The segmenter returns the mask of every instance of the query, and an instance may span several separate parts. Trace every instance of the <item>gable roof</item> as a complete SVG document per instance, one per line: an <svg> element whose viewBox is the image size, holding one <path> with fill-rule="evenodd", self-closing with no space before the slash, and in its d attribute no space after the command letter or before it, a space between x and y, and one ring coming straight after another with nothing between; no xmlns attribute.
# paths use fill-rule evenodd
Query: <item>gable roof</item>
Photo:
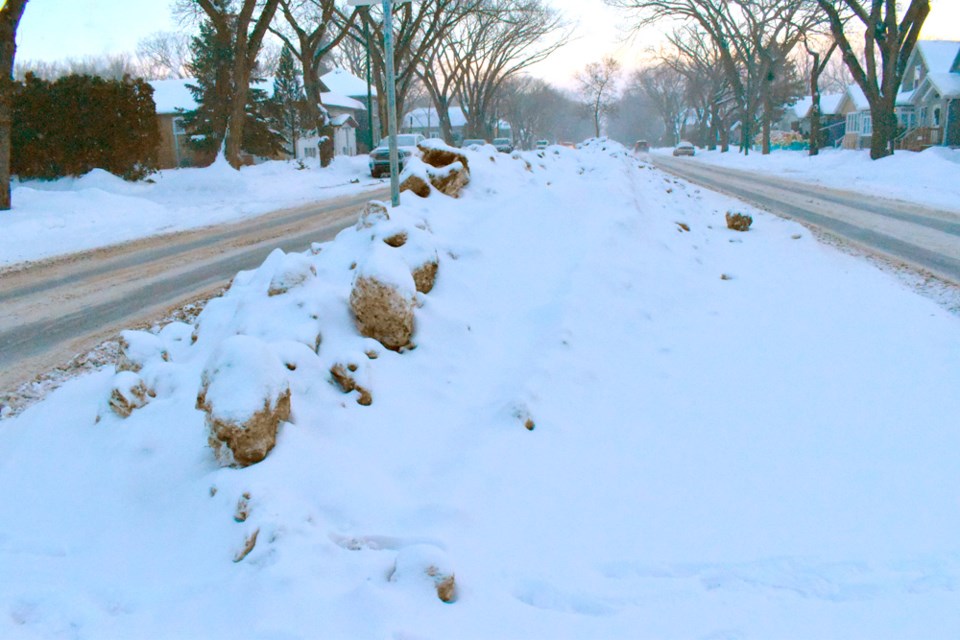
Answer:
<svg viewBox="0 0 960 640"><path fill-rule="evenodd" d="M366 81L358 77L343 69L335 69L319 77L321 81L328 91L350 97L366 97L367 93L367 85ZM371 86L370 90L373 97L377 96L376 86Z"/></svg>
<svg viewBox="0 0 960 640"><path fill-rule="evenodd" d="M439 121L438 114L435 108L431 107L418 108L406 113L401 122L402 126L414 128L428 128L432 126L439 126ZM448 107L448 113L450 120L451 127L465 126L466 122L466 118L462 109L458 106Z"/></svg>
<svg viewBox="0 0 960 640"><path fill-rule="evenodd" d="M960 41L934 40L919 40L916 45L916 50L921 57L929 73L949 73L960 53Z"/></svg>
<svg viewBox="0 0 960 640"><path fill-rule="evenodd" d="M837 115L841 100L844 96L843 92L835 94L821 94L820 101L821 116ZM809 117L813 104L811 96L806 96L789 107L795 114L797 118L804 118Z"/></svg>

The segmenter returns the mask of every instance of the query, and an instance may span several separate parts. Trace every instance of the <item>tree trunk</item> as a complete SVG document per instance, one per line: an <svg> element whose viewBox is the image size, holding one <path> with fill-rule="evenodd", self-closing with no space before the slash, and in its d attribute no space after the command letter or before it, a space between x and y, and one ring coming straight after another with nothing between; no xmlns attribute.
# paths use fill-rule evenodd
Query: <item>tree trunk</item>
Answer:
<svg viewBox="0 0 960 640"><path fill-rule="evenodd" d="M10 209L12 205L10 179L11 145L11 137L14 84L12 78L16 47L16 35L17 27L24 10L27 0L8 0L0 11L0 211Z"/></svg>
<svg viewBox="0 0 960 640"><path fill-rule="evenodd" d="M873 129L870 154L872 159L876 160L894 154L894 146L897 133L897 121L893 105L884 104L880 112L872 113ZM893 100L885 100L883 102L893 102Z"/></svg>
<svg viewBox="0 0 960 640"><path fill-rule="evenodd" d="M811 96L812 100L809 142L809 156L816 156L819 154L821 121L820 93L818 84L819 80L819 74L818 61L816 59L811 75Z"/></svg>

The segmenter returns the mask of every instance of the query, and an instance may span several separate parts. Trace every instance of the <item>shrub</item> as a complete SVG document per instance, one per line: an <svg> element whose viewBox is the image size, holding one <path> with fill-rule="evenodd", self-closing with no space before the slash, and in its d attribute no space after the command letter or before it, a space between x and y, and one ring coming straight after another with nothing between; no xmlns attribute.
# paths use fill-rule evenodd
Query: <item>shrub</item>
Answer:
<svg viewBox="0 0 960 640"><path fill-rule="evenodd" d="M28 74L25 80L15 86L12 132L11 171L22 179L54 179L66 176L80 176L98 167L129 180L139 180L157 169L157 155L160 139L152 87L142 79L109 80L88 75L71 75L49 82Z"/></svg>
<svg viewBox="0 0 960 640"><path fill-rule="evenodd" d="M744 214L727 212L726 215L726 224L729 229L742 232L746 232L750 227L752 223L752 217Z"/></svg>

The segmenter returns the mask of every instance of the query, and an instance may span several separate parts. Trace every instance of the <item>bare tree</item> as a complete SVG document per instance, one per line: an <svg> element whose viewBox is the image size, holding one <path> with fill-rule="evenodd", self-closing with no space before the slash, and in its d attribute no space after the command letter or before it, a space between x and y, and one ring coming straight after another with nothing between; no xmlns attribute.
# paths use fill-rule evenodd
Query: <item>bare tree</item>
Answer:
<svg viewBox="0 0 960 640"><path fill-rule="evenodd" d="M11 206L10 168L13 86L13 72L16 50L16 31L28 0L7 0L0 10L0 210L9 210Z"/></svg>
<svg viewBox="0 0 960 640"><path fill-rule="evenodd" d="M631 84L639 86L647 96L660 116L664 126L664 137L661 142L668 146L673 146L679 141L681 129L685 115L686 78L671 65L662 63L636 72L631 79Z"/></svg>
<svg viewBox="0 0 960 640"><path fill-rule="evenodd" d="M825 40L810 33L804 35L803 42L807 55L804 59L808 61L807 68L802 72L808 80L811 100L810 119L809 155L814 156L819 154L820 144L822 110L821 105L821 93L820 80L822 75L829 65L833 54L837 49L837 44L835 40Z"/></svg>
<svg viewBox="0 0 960 640"><path fill-rule="evenodd" d="M232 66L219 72L215 92L229 97L229 111L226 118L225 145L226 159L237 169L241 164L241 149L251 76L265 35L278 7L279 0L177 0L179 12L197 16L199 9L204 13L213 27L217 41L233 51Z"/></svg>
<svg viewBox="0 0 960 640"><path fill-rule="evenodd" d="M817 0L818 5L828 16L831 32L856 83L862 90L870 106L873 127L870 155L874 160L893 154L897 132L896 101L906 68L906 64L916 45L922 27L930 11L930 0L910 0L908 7L900 16L899 2L892 0ZM864 47L860 57L854 46L853 39L861 29ZM853 20L845 20L847 11L853 16Z"/></svg>
<svg viewBox="0 0 960 640"><path fill-rule="evenodd" d="M577 73L576 77L580 90L593 121L596 137L600 137L602 124L615 105L618 94L617 82L620 72L620 63L609 56L598 62L589 63L582 71Z"/></svg>
<svg viewBox="0 0 960 640"><path fill-rule="evenodd" d="M741 148L746 154L753 137L753 124L762 118L764 151L769 152L769 130L774 111L772 101L776 84L790 68L785 63L798 42L806 21L815 19L810 2L805 0L606 0L607 4L624 9L633 17L636 28L662 21L687 21L698 25L715 43L723 69L740 109L743 129Z"/></svg>
<svg viewBox="0 0 960 640"><path fill-rule="evenodd" d="M500 90L503 82L544 59L569 41L570 34L561 15L540 0L484 0L456 18L451 29L445 31L438 43L445 51L445 76L460 79L457 94L467 115L467 135L488 139L498 118L495 112Z"/></svg>
<svg viewBox="0 0 960 640"><path fill-rule="evenodd" d="M333 142L334 133L327 112L322 103L320 78L323 58L346 36L354 19L341 12L333 0L278 0L285 23L271 28L272 32L282 40L298 60L302 69L308 121L321 137L320 152L321 166L327 167L332 160L335 150Z"/></svg>
<svg viewBox="0 0 960 640"><path fill-rule="evenodd" d="M160 31L152 34L140 40L137 46L137 55L144 77L152 79L177 79L186 78L188 74L187 69L191 60L190 37L187 33L168 31Z"/></svg>
<svg viewBox="0 0 960 640"><path fill-rule="evenodd" d="M412 92L416 91L418 67L437 41L460 15L459 6L462 0L413 0L396 6L396 12L393 16L394 68L396 80L395 88L396 108L398 113L403 113L405 105ZM362 44L368 43L371 60L371 76L379 96L386 96L386 74L382 10L374 5L355 14L356 20L352 21L349 37ZM381 126L385 131L388 123L386 100L379 100L378 104Z"/></svg>

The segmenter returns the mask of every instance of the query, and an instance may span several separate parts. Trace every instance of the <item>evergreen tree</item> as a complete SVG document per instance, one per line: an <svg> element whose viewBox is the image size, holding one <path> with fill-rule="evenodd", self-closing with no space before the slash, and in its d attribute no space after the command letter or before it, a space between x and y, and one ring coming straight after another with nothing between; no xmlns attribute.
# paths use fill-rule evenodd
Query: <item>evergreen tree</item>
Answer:
<svg viewBox="0 0 960 640"><path fill-rule="evenodd" d="M199 151L207 153L212 158L221 147L225 138L230 105L235 90L231 73L233 57L232 35L229 40L217 31L208 20L200 26L200 34L192 40L193 61L189 69L197 81L197 85L187 85L198 105L196 109L184 113L184 125L191 134L191 144ZM265 90L251 86L246 106L246 117L243 127L242 150L253 155L270 157L282 149L282 139L271 127L266 116L270 98ZM255 71L251 77L251 85L264 82Z"/></svg>
<svg viewBox="0 0 960 640"><path fill-rule="evenodd" d="M305 126L306 119L305 108L305 94L300 72L289 46L284 45L281 52L275 78L271 113L272 111L274 128L283 137L287 153L292 156L296 156L296 144Z"/></svg>

